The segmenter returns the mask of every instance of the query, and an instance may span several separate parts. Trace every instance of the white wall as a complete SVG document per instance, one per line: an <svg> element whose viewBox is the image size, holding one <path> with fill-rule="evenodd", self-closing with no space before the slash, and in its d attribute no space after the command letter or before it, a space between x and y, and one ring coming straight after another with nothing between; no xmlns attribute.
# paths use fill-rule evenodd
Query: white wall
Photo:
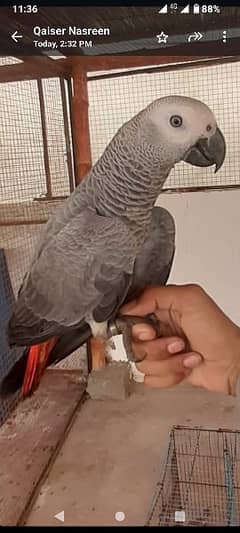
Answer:
<svg viewBox="0 0 240 533"><path fill-rule="evenodd" d="M176 253L172 271L168 283L180 284L189 283L198 283L213 297L218 304L231 319L240 325L240 190L225 191L219 192L214 191L210 192L174 193L160 195L157 204L167 208L175 218L176 228ZM111 350L110 355L115 360L126 360L126 355L122 343L121 336L115 338L117 350ZM135 379L141 380L141 374L136 372L135 365L132 365Z"/></svg>
<svg viewBox="0 0 240 533"><path fill-rule="evenodd" d="M163 194L159 197L158 204L169 209L175 219L176 225L176 255L171 275L169 282L180 284L194 282L202 285L232 319L240 325L240 236L239 232L240 226L240 190L223 191L198 192L179 194Z"/></svg>

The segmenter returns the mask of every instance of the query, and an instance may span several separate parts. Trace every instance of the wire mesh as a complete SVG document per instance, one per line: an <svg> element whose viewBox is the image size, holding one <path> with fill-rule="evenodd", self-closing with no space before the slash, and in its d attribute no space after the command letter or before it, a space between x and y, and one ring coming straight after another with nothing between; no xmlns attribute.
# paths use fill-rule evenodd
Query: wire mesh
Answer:
<svg viewBox="0 0 240 533"><path fill-rule="evenodd" d="M12 306L14 302L14 296L10 278L8 274L6 258L4 250L0 248L0 283L1 305L1 319L0 326L1 330L0 339L0 350L1 354L0 361L0 375L2 379L5 376L19 356L22 352L22 349L16 349L10 350L7 340L7 323L10 317ZM0 426L5 420L9 412L13 407L17 400L18 394L16 394L11 397L1 400L0 409Z"/></svg>
<svg viewBox="0 0 240 533"><path fill-rule="evenodd" d="M0 201L8 203L21 202L31 200L45 192L45 175L40 111L38 95L37 83L35 80L21 82L0 84L0 118L2 131L1 154L0 181ZM1 206L1 214L5 207Z"/></svg>
<svg viewBox="0 0 240 533"><path fill-rule="evenodd" d="M16 202L31 201L37 198L45 197L47 192L46 183L46 170L44 162L44 149L41 114L37 80L0 84L0 118L2 130L0 177L0 202L12 203ZM60 79L43 79L43 87L46 123L47 148L50 165L50 174L54 196L65 196L69 194L69 176L66 158L67 154L66 139L60 85ZM1 215L5 206L1 206Z"/></svg>
<svg viewBox="0 0 240 533"><path fill-rule="evenodd" d="M44 224L64 196L68 195L70 190L68 167L66 163L66 155L67 151L64 124L64 120L59 79L43 80L43 87L46 122L47 149L50 165L50 175L54 199L48 198L48 202L35 200L47 197L46 172L44 157L44 147L41 115L37 81L31 81L0 84L0 118L2 126L2 137L0 149L0 243L6 254L13 287L16 294Z"/></svg>
<svg viewBox="0 0 240 533"><path fill-rule="evenodd" d="M130 75L115 75L114 77L94 80L89 77L88 87L89 95L89 111L91 142L93 163L97 160L112 137L121 125L154 100L163 96L177 94L200 99L212 109L225 136L227 145L227 155L222 169L215 175L212 168L194 168L185 163L179 163L172 171L170 176L165 183L164 188L176 189L192 187L196 188L203 187L240 185L240 175L239 171L240 157L239 147L240 143L240 132L239 128L240 112L240 62L201 67L166 71L155 71Z"/></svg>
<svg viewBox="0 0 240 533"><path fill-rule="evenodd" d="M240 454L240 431L217 429L189 428L177 426L171 430L167 456L162 471L160 480L157 486L147 521L147 526L235 526L240 525L240 474L239 470Z"/></svg>
<svg viewBox="0 0 240 533"><path fill-rule="evenodd" d="M28 268L45 223L56 208L70 192L70 167L72 163L71 141L68 127L70 123L69 114L65 117L66 111L63 105L63 90L62 83L58 78L42 80L43 97L45 124L43 124L43 115L40 103L38 82L33 80L14 83L0 83L0 111L1 131L0 154L0 248L5 258L0 273L0 346L1 352L0 363L0 382L15 360L20 351L11 350L7 347L6 330L6 324L9 317L12 303L17 294L24 275ZM51 196L47 196L46 163L46 152L48 157L51 186ZM5 402L0 402L0 423L5 418L10 405ZM2 58L1 64L14 64L14 58ZM43 132L45 126L45 141Z"/></svg>

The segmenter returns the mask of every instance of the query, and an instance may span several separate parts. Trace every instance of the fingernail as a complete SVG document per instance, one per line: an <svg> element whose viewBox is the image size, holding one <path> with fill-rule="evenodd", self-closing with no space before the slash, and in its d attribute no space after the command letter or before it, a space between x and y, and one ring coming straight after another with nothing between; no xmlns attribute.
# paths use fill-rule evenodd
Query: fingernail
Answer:
<svg viewBox="0 0 240 533"><path fill-rule="evenodd" d="M134 337L140 340L149 340L150 337L151 339L151 334L149 334L149 329L148 329L143 325L137 324L132 327L132 332Z"/></svg>
<svg viewBox="0 0 240 533"><path fill-rule="evenodd" d="M173 353L177 353L183 350L184 348L184 342L181 340L179 340L174 342L170 344L169 343L168 350L169 352L175 354Z"/></svg>
<svg viewBox="0 0 240 533"><path fill-rule="evenodd" d="M193 354L195 355L189 355L183 362L184 367L189 368L194 368L198 366L202 361L202 357L200 355L196 354L197 355Z"/></svg>
<svg viewBox="0 0 240 533"><path fill-rule="evenodd" d="M137 337L140 339L138 340L146 341L144 340L149 340L150 334L149 336L149 331L144 331L144 330L140 332L138 332Z"/></svg>
<svg viewBox="0 0 240 533"><path fill-rule="evenodd" d="M138 339L144 341L150 340L154 337L155 337L154 333L152 333L151 329L148 328L150 327L144 327L144 324L137 324L132 327L133 336Z"/></svg>

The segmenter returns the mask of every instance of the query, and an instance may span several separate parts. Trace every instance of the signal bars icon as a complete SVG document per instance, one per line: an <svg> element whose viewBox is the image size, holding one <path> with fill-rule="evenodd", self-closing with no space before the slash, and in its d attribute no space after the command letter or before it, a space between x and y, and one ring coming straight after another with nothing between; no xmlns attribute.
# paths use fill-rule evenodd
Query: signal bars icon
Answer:
<svg viewBox="0 0 240 533"><path fill-rule="evenodd" d="M189 14L190 12L190 4L187 4L180 12L180 14ZM167 14L168 12L168 4L166 4L157 12L160 14ZM177 7L177 4L175 4L174 3L174 8L176 11ZM171 11L172 9L172 4L170 7ZM195 5L196 7L196 4ZM176 8L175 6L176 5Z"/></svg>
<svg viewBox="0 0 240 533"><path fill-rule="evenodd" d="M180 14L189 14L190 12L190 6L189 4L185 6L180 12Z"/></svg>
<svg viewBox="0 0 240 533"><path fill-rule="evenodd" d="M168 4L166 4L157 12L160 14L167 14L168 12Z"/></svg>

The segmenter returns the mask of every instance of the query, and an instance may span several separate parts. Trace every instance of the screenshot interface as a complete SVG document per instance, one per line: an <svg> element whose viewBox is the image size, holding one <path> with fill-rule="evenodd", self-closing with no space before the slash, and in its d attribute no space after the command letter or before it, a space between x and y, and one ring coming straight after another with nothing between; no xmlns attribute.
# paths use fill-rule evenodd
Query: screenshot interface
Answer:
<svg viewBox="0 0 240 533"><path fill-rule="evenodd" d="M81 3L51 0L44 2L3 2L0 7L0 526L240 526L240 405L237 399L237 381L240 374L240 314L239 310L240 212L240 5L176 2L139 5ZM130 306L126 315L122 305Z"/></svg>

